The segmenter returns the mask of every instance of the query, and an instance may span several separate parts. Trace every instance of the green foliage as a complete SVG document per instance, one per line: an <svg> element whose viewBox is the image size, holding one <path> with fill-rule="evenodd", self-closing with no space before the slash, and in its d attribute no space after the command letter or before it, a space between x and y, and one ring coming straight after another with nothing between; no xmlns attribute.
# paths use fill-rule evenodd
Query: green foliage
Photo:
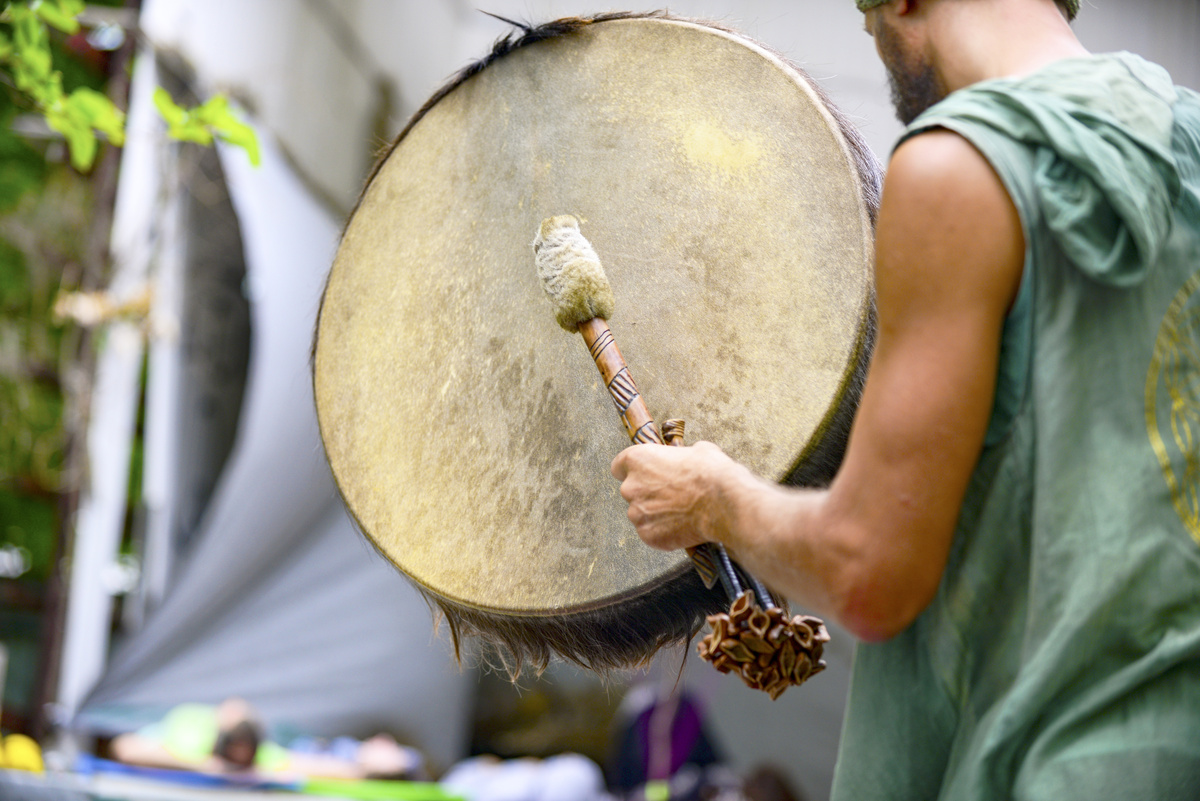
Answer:
<svg viewBox="0 0 1200 801"><path fill-rule="evenodd" d="M32 291L24 257L22 253L4 240L0 240L0 319L18 320L27 315L29 302Z"/></svg>
<svg viewBox="0 0 1200 801"><path fill-rule="evenodd" d="M36 487L39 491L53 492L59 488L63 457L62 426L62 397L56 387L28 380L0 375L0 416L13 423L0 427L0 475L13 484Z"/></svg>
<svg viewBox="0 0 1200 801"><path fill-rule="evenodd" d="M29 3L10 2L0 17L0 22L7 22L11 32L0 29L0 64L10 70L14 85L45 118L49 126L63 135L67 142L73 166L81 170L87 170L95 160L99 134L118 146L124 139L124 115L106 96L89 87L79 87L68 93L64 88L62 72L54 67L49 30L50 26L70 35L79 31L78 14L84 10L83 0L35 0Z"/></svg>
<svg viewBox="0 0 1200 801"><path fill-rule="evenodd" d="M56 357L58 337L46 331L50 315L47 293L35 286L24 254L7 242L0 240L0 348L24 355L22 362L0 373L0 485L31 487L42 493L56 492L60 485L63 455L62 396L54 381L40 380L28 371L30 367L40 362L44 364Z"/></svg>
<svg viewBox="0 0 1200 801"><path fill-rule="evenodd" d="M0 213L6 213L14 209L21 198L27 193L42 185L47 170L44 157L13 132L9 125L10 116L0 113Z"/></svg>
<svg viewBox="0 0 1200 801"><path fill-rule="evenodd" d="M42 0L32 5L33 12L48 24L68 34L78 33L80 27L76 17L86 8L83 0Z"/></svg>
<svg viewBox="0 0 1200 801"><path fill-rule="evenodd" d="M54 321L52 308L66 264L77 263L85 246L87 217L92 199L88 179L65 165L43 165L44 175L12 210L0 216L0 547L12 545L29 550L34 568L26 577L38 580L49 575L50 562L58 537L58 497L78 481L63 474L67 435L64 425L64 398L60 386L62 365L69 363L75 341Z"/></svg>
<svg viewBox="0 0 1200 801"><path fill-rule="evenodd" d="M101 137L117 145L123 144L125 116L103 93L85 85L66 91L62 71L55 66L51 44L50 27L69 35L79 31L78 15L84 10L84 0L26 0L7 4L0 16L0 68L11 75L12 85L46 120L47 124L66 139L73 167L82 171L89 169L94 162ZM258 144L253 131L234 116L226 99L218 95L196 109L184 110L175 104L161 88L154 101L168 122L170 136L181 140L210 144L214 136L245 149L253 164L259 164Z"/></svg>
<svg viewBox="0 0 1200 801"><path fill-rule="evenodd" d="M55 544L53 533L56 529L57 514L54 499L11 492L0 485L0 543L25 549L29 554L30 569L25 578L43 581L48 579L53 568Z"/></svg>
<svg viewBox="0 0 1200 801"><path fill-rule="evenodd" d="M57 529L57 495L66 488L63 476L65 446L64 401L56 373L62 358L62 329L53 323L50 308L59 277L56 271L42 260L41 236L54 236L46 225L46 205L67 200L59 191L44 199L45 181L27 197L40 202L22 204L19 211L1 220L6 232L20 228L40 234L26 243L34 249L28 254L0 238L0 546L11 545L28 550L33 568L26 577L43 581L51 573ZM61 258L74 256L69 234L55 240L54 264ZM76 174L68 173L77 181L84 180ZM58 167L60 178L68 170ZM34 220L17 225L13 221Z"/></svg>
<svg viewBox="0 0 1200 801"><path fill-rule="evenodd" d="M79 173L48 163L42 151L12 131L17 115L36 111L65 140L74 170L85 173L94 163L102 141L118 145L124 141L125 116L103 93L104 78L62 47L63 38L80 32L78 16L84 9L84 0L0 0L0 544L26 549L33 563L29 578L44 580L51 574L56 538L59 494L72 488L64 473L64 400L59 384L59 369L72 357L64 351L63 328L53 320L51 305L61 279L60 266L78 262L85 228L80 220L55 214L60 208L86 211L91 203L76 195L56 200L55 187L86 185ZM227 99L220 95L193 109L181 108L160 88L154 99L173 139L209 144L216 138L244 149L254 165L261 159L253 130L235 116ZM135 505L140 484L141 452L135 447L130 503Z"/></svg>
<svg viewBox="0 0 1200 801"><path fill-rule="evenodd" d="M176 104L165 89L159 86L154 95L154 102L161 115L168 125L168 135L174 139L208 145L212 143L214 135L224 141L243 148L247 153L252 164L257 165L261 162L258 144L253 130L235 117L230 109L228 101L223 95L216 95L203 104L190 110L185 110Z"/></svg>

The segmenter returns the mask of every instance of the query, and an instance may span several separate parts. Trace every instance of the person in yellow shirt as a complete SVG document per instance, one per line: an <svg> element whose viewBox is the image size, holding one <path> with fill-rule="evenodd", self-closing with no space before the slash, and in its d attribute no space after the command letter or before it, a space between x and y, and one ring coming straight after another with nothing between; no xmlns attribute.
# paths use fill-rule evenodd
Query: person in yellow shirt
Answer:
<svg viewBox="0 0 1200 801"><path fill-rule="evenodd" d="M231 697L217 706L195 703L181 704L171 709L163 719L132 733L120 735L111 744L113 756L119 761L134 765L214 772L232 772L253 769L274 771L285 767L288 757L286 749L266 739L263 726L251 706L242 699Z"/></svg>
<svg viewBox="0 0 1200 801"><path fill-rule="evenodd" d="M189 703L174 707L162 720L131 733L118 736L111 743L112 756L118 761L133 765L211 773L252 772L267 779L323 778L350 779L407 777L419 771L421 759L412 749L404 748L384 734L361 743L353 759L327 754L292 751L268 739L262 724L252 707L241 698L230 698L217 706Z"/></svg>

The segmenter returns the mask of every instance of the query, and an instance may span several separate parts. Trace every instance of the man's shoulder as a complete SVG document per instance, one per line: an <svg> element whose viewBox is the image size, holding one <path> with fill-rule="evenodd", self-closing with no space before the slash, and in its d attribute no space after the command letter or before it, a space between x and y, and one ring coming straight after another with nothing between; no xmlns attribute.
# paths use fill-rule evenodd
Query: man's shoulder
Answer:
<svg viewBox="0 0 1200 801"><path fill-rule="evenodd" d="M950 129L935 126L920 131L922 135L912 136L899 143L893 153L886 178L892 179L894 173L907 178L953 178L956 170L980 161L983 157L970 141Z"/></svg>
<svg viewBox="0 0 1200 801"><path fill-rule="evenodd" d="M953 218L970 210L973 201L984 195L1008 195L995 180L995 171L990 162L970 140L949 129L933 128L902 142L893 153L884 185L896 199L918 204L912 211L923 216L935 214Z"/></svg>
<svg viewBox="0 0 1200 801"><path fill-rule="evenodd" d="M936 287L947 292L973 296L982 293L996 302L988 304L1001 315L1008 307L1019 283L1026 248L1020 215L999 174L970 141L949 130L936 130L904 142L894 153L885 181L877 237L877 282L891 286L893 277L911 300L922 297Z"/></svg>

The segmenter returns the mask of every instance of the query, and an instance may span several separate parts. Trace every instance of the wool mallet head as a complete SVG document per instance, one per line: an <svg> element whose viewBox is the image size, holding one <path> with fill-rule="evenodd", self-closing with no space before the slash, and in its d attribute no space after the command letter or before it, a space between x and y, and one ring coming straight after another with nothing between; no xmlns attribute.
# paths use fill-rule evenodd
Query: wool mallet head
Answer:
<svg viewBox="0 0 1200 801"><path fill-rule="evenodd" d="M599 259L592 246L579 230L579 221L572 215L558 215L543 220L533 243L536 269L544 290L554 306L556 320L564 330L575 334L580 323L595 318L609 319L614 310L615 303L612 290Z"/></svg>

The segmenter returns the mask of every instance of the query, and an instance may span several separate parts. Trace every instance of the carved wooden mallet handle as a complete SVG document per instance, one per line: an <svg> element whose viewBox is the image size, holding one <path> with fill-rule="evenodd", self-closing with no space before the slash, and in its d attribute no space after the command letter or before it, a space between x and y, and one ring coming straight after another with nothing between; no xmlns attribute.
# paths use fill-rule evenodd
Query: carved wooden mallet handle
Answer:
<svg viewBox="0 0 1200 801"><path fill-rule="evenodd" d="M578 322L578 330L581 334L615 404L631 441L635 443L666 444L640 393L618 348L612 333L605 319L600 316Z"/></svg>
<svg viewBox="0 0 1200 801"><path fill-rule="evenodd" d="M543 220L533 244L537 271L544 290L553 303L557 322L568 332L580 331L632 442L661 444L665 441L647 407L618 348L606 320L613 312L615 304L612 290L595 251L580 231L578 220L570 215L560 215ZM710 588L720 581L731 601L741 592L731 568L724 568L715 549L707 544L686 549L688 554L706 586ZM682 421L670 421L673 431L672 444L682 444Z"/></svg>

